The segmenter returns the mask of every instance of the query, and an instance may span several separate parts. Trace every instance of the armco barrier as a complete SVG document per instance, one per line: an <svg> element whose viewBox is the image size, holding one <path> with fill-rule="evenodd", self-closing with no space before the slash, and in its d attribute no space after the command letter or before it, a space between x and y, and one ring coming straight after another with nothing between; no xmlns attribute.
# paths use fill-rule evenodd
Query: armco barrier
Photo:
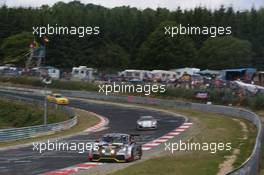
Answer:
<svg viewBox="0 0 264 175"><path fill-rule="evenodd" d="M63 106L60 106L69 116L74 118L72 118L66 121L44 125L30 126L29 127L15 128L4 129L0 130L0 141L11 141L29 138L45 135L46 135L59 131L68 129L76 125L78 120L71 109ZM40 105L42 105L43 102L24 97L17 97L13 95L4 94L0 92L1 94L1 98L4 98L8 100L14 101L23 101L27 103L32 103Z"/></svg>
<svg viewBox="0 0 264 175"><path fill-rule="evenodd" d="M151 104L168 107L172 107L180 109L188 109L201 111L206 112L213 112L222 114L228 117L228 116L238 118L244 119L249 121L255 125L257 129L257 135L256 140L253 151L248 159L247 159L240 167L226 174L230 175L257 175L259 171L260 167L261 155L261 149L263 134L263 130L261 121L259 117L254 113L250 111L245 109L229 107L217 105L211 105L194 103L184 102L179 102L171 100L165 100L152 98L132 96L126 97L128 96L121 96L115 95L107 96L93 92L77 91L60 90L60 93L70 97L81 98L85 98L101 100L109 101L124 102L144 104ZM4 87L0 87L1 90L12 92L22 92L24 88L17 88L20 90L12 89ZM39 91L35 90L30 92L25 92L29 90L25 88L23 93L32 93L40 95Z"/></svg>
<svg viewBox="0 0 264 175"><path fill-rule="evenodd" d="M73 127L77 122L77 116L69 120L58 123L49 124L45 126L45 125L32 126L28 127L17 128L5 129L0 130L0 141L10 141L22 139L30 138L39 136L44 135L50 134L55 132L67 129Z"/></svg>
<svg viewBox="0 0 264 175"><path fill-rule="evenodd" d="M100 94L91 92L75 91L65 91L64 89L61 93L71 97L87 98L94 99L110 101L125 102L144 104L153 104L161 106L178 108L179 109L188 109L201 111L206 112L211 112L223 114L223 115L237 118L244 119L249 121L255 125L257 129L257 135L256 140L253 151L248 159L239 167L231 172L227 173L227 175L257 175L259 171L260 167L261 157L261 149L263 134L263 130L261 121L259 117L254 113L248 110L244 109L224 106L216 105L211 105L194 103L186 102L178 102L171 100L165 100L152 98L132 96L127 97L125 96L107 96Z"/></svg>

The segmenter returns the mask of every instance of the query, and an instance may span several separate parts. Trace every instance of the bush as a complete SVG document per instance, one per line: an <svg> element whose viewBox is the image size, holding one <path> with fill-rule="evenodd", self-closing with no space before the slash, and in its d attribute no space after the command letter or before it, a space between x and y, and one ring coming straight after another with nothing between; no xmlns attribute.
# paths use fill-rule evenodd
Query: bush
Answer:
<svg viewBox="0 0 264 175"><path fill-rule="evenodd" d="M193 89L177 88L166 88L168 89L164 92L166 93L161 93L158 95L169 97L183 98L188 99L194 99L194 97L195 91Z"/></svg>
<svg viewBox="0 0 264 175"><path fill-rule="evenodd" d="M250 107L254 109L259 110L264 109L264 94L259 94L254 97L252 98L251 99Z"/></svg>
<svg viewBox="0 0 264 175"><path fill-rule="evenodd" d="M214 103L226 105L235 103L238 100L235 94L229 89L211 89L210 91L209 89L210 98L208 99Z"/></svg>
<svg viewBox="0 0 264 175"><path fill-rule="evenodd" d="M25 104L18 102L9 101L2 99L0 99L0 128L16 127L20 127L38 125L43 124L43 110L40 106L34 105ZM70 118L67 114L60 110L57 110L49 108L48 111L48 123L52 123L57 122L64 121Z"/></svg>
<svg viewBox="0 0 264 175"><path fill-rule="evenodd" d="M19 77L6 77L0 76L0 81L4 83L11 83L25 85L37 86L38 87L43 86L43 84L40 80L40 79L35 78Z"/></svg>
<svg viewBox="0 0 264 175"><path fill-rule="evenodd" d="M73 81L53 80L52 84L47 87L59 89L74 90L80 90L95 91L97 90L97 86L94 84L89 82L79 81ZM32 86L37 87L43 87L44 85L39 78L31 77L6 77L0 76L0 82L7 83L17 84L24 85Z"/></svg>
<svg viewBox="0 0 264 175"><path fill-rule="evenodd" d="M50 85L49 86L49 87L58 89L75 90L84 90L91 91L95 91L99 88L94 84L89 82L81 81L68 81L58 80L54 80L52 84Z"/></svg>

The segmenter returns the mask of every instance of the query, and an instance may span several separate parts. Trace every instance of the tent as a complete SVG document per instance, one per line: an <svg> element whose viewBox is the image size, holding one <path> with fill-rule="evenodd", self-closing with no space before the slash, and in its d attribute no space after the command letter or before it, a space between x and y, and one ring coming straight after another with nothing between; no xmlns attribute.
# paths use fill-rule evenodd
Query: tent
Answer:
<svg viewBox="0 0 264 175"><path fill-rule="evenodd" d="M254 68L243 68L239 69L230 69L222 70L220 74L221 75L221 79L229 81L240 80L244 81L245 82L251 82L256 72L256 69Z"/></svg>

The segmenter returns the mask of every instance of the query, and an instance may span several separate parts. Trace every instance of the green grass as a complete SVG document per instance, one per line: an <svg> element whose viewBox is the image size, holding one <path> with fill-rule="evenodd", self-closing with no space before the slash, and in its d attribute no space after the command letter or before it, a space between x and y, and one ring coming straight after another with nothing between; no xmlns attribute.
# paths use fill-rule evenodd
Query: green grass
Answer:
<svg viewBox="0 0 264 175"><path fill-rule="evenodd" d="M5 128L16 127L21 127L37 125L43 124L43 108L39 106L31 104L26 104L19 102L9 101L5 99L0 99L0 127L1 129ZM49 108L48 111L48 123L52 123L64 121L69 119L71 117L64 112L64 111L51 108Z"/></svg>
<svg viewBox="0 0 264 175"><path fill-rule="evenodd" d="M98 90L98 87L94 84L89 82L79 81L58 80L53 80L51 85L48 85L49 88L61 89L70 90L79 90L94 91ZM21 85L28 87L42 87L44 86L40 79L41 78L29 77L6 77L0 76L0 82L12 85L12 84Z"/></svg>
<svg viewBox="0 0 264 175"><path fill-rule="evenodd" d="M97 117L90 114L85 111L74 109L74 111L78 116L78 123L73 127L67 130L62 131L54 133L54 134L33 138L21 140L4 142L0 142L0 147L4 147L22 144L30 143L44 140L61 137L79 133L80 132L86 129L99 123L100 119Z"/></svg>
<svg viewBox="0 0 264 175"><path fill-rule="evenodd" d="M223 143L232 142L232 151L223 151L212 154L208 152L195 151L191 152L180 152L175 154L171 154L164 156L153 158L140 163L137 163L126 168L113 173L110 175L124 175L122 174L131 175L137 174L146 175L156 174L163 175L194 175L192 174L201 175L211 175L216 174L219 170L219 165L225 161L224 157L232 155L233 149L239 149L240 151L235 162L232 166L237 167L243 163L248 157L251 153L253 149L256 133L256 128L252 125L245 121L244 121L249 129L249 131L247 134L248 138L247 140L243 140L243 144L241 146L241 138L244 133L241 133L241 127L238 121L236 121L230 118L224 117L218 114L199 112L195 111L177 110L171 110L176 112L187 116L194 121L194 125L195 131L192 136L191 142L198 142L200 143L205 142L209 143L214 142L225 142Z"/></svg>
<svg viewBox="0 0 264 175"><path fill-rule="evenodd" d="M190 116L194 119L198 119L200 125L199 128L202 128L202 132L198 132L193 139L193 141L206 142L215 142L219 141L224 142L232 142L232 147L241 150L233 166L237 167L245 161L251 153L255 142L256 130L252 125L244 121L249 129L248 138L246 141L239 139L241 136L241 127L238 122L229 118L221 117L217 114L204 113L192 111L182 111L176 110L177 113L181 112L185 115ZM212 154L204 152L194 152L191 154L182 155L161 157L149 160L141 164L132 165L132 167L119 171L114 174L150 174L153 172L163 174L164 167L166 167L166 174L178 172L177 174L217 174L219 164L225 160L224 157L233 154L230 152L219 152L215 154ZM55 80L50 88L77 90L95 91L98 88L94 85L86 82L56 81ZM165 94L159 94L158 98L173 99L182 99L192 101L196 101L193 96L194 92L193 90L171 89ZM237 99L232 97L229 92L219 92L215 91L211 92L213 103L222 104L237 103ZM34 86L43 86L39 80L27 80L30 78L18 78L17 80L13 78L4 81L0 78L1 82ZM248 105L252 108L263 106L263 97L259 97L256 99L251 99L249 104L248 101L241 103ZM161 165L160 162L166 162L166 165L162 163ZM188 163L192 161L192 164Z"/></svg>
<svg viewBox="0 0 264 175"><path fill-rule="evenodd" d="M192 155L188 154L188 155L178 157L174 156L166 156L158 158L148 160L143 163L139 163L134 165L132 165L125 169L117 172L113 173L113 175L134 175L138 174L143 175L153 175L151 174L165 175L212 175L217 173L216 169L218 165L218 161L215 159L213 155L205 155L201 153L196 153L198 154ZM209 161L210 162L210 166L205 166L206 164L209 165Z"/></svg>

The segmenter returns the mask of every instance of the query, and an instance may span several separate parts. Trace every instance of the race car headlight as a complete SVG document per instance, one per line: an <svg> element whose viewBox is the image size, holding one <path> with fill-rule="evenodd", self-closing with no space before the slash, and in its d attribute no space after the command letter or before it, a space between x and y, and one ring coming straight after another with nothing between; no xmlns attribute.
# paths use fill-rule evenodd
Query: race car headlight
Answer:
<svg viewBox="0 0 264 175"><path fill-rule="evenodd" d="M156 125L157 123L157 121L153 121L152 124L152 125Z"/></svg>
<svg viewBox="0 0 264 175"><path fill-rule="evenodd" d="M93 151L99 151L99 148L98 143L94 143L93 147Z"/></svg>
<svg viewBox="0 0 264 175"><path fill-rule="evenodd" d="M143 123L144 122L138 121L137 124L142 125Z"/></svg>
<svg viewBox="0 0 264 175"><path fill-rule="evenodd" d="M114 149L110 151L111 154L115 154L115 150Z"/></svg>
<svg viewBox="0 0 264 175"><path fill-rule="evenodd" d="M103 149L101 151L101 153L105 154L103 153L107 152Z"/></svg>

